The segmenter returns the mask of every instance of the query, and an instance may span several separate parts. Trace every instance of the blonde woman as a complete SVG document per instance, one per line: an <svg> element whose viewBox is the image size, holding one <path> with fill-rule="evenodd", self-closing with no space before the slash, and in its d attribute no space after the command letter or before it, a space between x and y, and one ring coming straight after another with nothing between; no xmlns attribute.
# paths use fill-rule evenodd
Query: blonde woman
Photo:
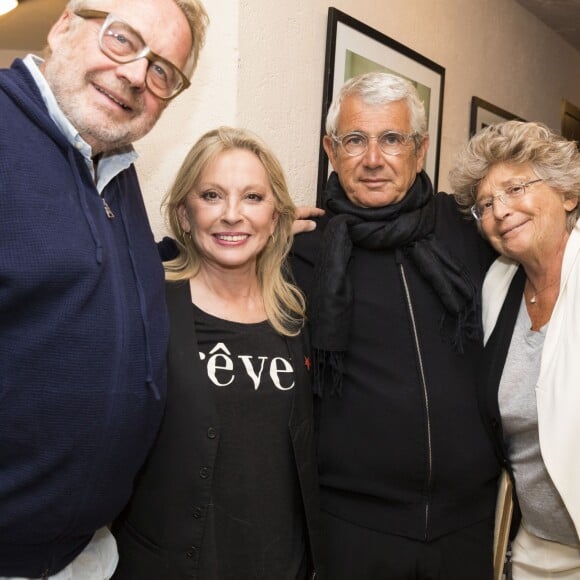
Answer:
<svg viewBox="0 0 580 580"><path fill-rule="evenodd" d="M203 135L188 154L165 201L168 222L179 247L179 256L166 264L167 298L171 327L168 361L168 398L165 416L158 439L117 532L121 560L115 578L176 580L195 577L201 580L244 579L307 579L320 573L317 554L318 530L318 504L309 355L303 341L304 301L300 292L284 277L283 264L291 243L295 212L279 162L259 138L244 130L223 127Z"/></svg>

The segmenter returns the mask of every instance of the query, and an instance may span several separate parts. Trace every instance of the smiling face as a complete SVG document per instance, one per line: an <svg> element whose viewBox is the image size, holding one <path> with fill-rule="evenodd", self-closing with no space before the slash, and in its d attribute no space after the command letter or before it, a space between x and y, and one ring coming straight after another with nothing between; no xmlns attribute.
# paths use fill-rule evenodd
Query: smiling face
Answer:
<svg viewBox="0 0 580 580"><path fill-rule="evenodd" d="M579 203L576 196L568 197L541 181L527 187L525 194L512 200L509 205L502 203L498 198L494 198L492 211L486 213L480 223L482 231L497 251L523 264L542 264L561 255L569 235L566 225L566 215ZM477 187L476 199L478 202L504 191L508 187L518 183L525 183L538 178L530 164L517 165L501 163L491 167L486 177Z"/></svg>
<svg viewBox="0 0 580 580"><path fill-rule="evenodd" d="M145 58L126 64L117 64L102 53L97 42L102 19L82 19L66 9L49 33L48 42L51 53L41 68L63 112L91 147L94 154L113 150L138 140L150 131L168 103L156 97L146 88L145 79L148 62ZM192 42L190 29L186 17L173 0L102 0L90 8L111 12L139 31L149 48L182 70L186 64Z"/></svg>
<svg viewBox="0 0 580 580"><path fill-rule="evenodd" d="M192 239L201 259L202 268L234 269L249 268L255 273L256 259L274 232L278 219L274 197L265 168L255 154L239 148L219 153L203 170L197 183L177 211L182 231L192 234Z"/></svg>
<svg viewBox="0 0 580 580"><path fill-rule="evenodd" d="M417 174L421 171L428 146L427 137L416 152L413 141L409 143L404 152L397 156L382 154L376 139L370 141L366 153L355 157L348 156L340 145L336 146L331 137L326 135L323 142L325 150L345 192L351 202L358 206L370 208L386 206L400 201L406 194L414 182ZM374 137L386 131L392 131L409 134L413 133L408 106L405 101L397 101L384 105L368 105L360 97L350 96L343 99L337 126L338 136L355 131Z"/></svg>

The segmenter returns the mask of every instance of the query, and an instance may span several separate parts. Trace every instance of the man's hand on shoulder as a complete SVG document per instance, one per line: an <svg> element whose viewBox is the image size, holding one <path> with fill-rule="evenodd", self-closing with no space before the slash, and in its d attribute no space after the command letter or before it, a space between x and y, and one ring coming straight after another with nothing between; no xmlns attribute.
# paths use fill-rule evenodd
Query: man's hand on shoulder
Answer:
<svg viewBox="0 0 580 580"><path fill-rule="evenodd" d="M298 206L296 213L296 218L293 224L292 231L294 235L315 230L316 228L316 222L311 218L322 217L326 212L321 208L310 206Z"/></svg>

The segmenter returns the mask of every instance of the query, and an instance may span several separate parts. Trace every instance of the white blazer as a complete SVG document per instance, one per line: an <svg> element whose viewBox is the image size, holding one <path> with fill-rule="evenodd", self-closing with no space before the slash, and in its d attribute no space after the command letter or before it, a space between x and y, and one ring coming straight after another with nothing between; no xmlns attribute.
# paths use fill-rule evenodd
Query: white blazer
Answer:
<svg viewBox="0 0 580 580"><path fill-rule="evenodd" d="M560 292L553 311L547 331L542 354L540 371L536 387L540 448L545 465L574 523L577 532L580 537L580 219L568 239L563 259ZM518 268L518 263L501 256L491 266L486 276L483 287L483 311L484 341L486 344L495 325L512 279Z"/></svg>

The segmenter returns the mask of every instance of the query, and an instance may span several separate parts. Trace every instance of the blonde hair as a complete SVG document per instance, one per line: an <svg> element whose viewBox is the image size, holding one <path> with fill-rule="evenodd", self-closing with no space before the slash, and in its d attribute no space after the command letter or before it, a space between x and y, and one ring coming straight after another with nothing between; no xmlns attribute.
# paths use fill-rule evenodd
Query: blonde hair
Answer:
<svg viewBox="0 0 580 580"><path fill-rule="evenodd" d="M209 18L202 4L199 0L173 0L177 6L181 9L187 19L192 37L192 44L189 57L185 67L184 73L191 79L197 65L200 53L205 41L206 30L209 24ZM67 9L73 12L76 10L87 7L87 0L70 0L67 5ZM96 8L92 4L90 8Z"/></svg>
<svg viewBox="0 0 580 580"><path fill-rule="evenodd" d="M449 175L452 190L457 202L466 215L470 215L470 208L476 201L476 187L487 175L492 166L500 163L521 164L530 163L535 174L550 186L568 196L580 196L580 154L576 142L569 141L551 130L544 124L535 122L508 121L486 127L473 136L463 150L457 155L454 166ZM580 216L580 203L567 215L567 227L570 232Z"/></svg>
<svg viewBox="0 0 580 580"><path fill-rule="evenodd" d="M220 127L203 135L192 147L179 170L172 186L162 202L168 226L177 242L180 254L175 259L165 263L166 280L183 280L195 277L199 271L201 257L198 249L191 240L190 236L182 232L179 220L178 210L185 202L187 196L196 185L203 171L217 156L226 151L238 149L253 152L265 168L274 197L274 208L278 215L276 228L270 240L257 257L256 272L268 320L274 329L282 335L295 336L301 331L305 314L305 300L299 289L288 281L286 275L286 258L292 243L292 227L296 212L295 206L290 196L282 168L276 157L260 138L246 130L227 127Z"/></svg>

